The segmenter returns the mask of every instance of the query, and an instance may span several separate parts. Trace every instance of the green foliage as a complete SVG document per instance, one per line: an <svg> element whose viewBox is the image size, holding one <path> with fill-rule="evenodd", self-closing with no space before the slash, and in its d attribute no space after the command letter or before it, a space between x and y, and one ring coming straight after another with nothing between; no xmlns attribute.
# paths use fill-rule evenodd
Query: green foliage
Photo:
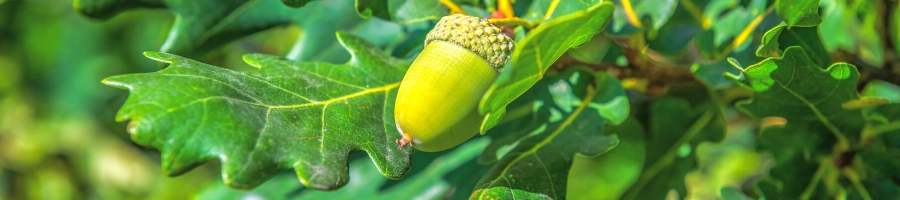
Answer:
<svg viewBox="0 0 900 200"><path fill-rule="evenodd" d="M293 7L302 7L308 3L312 1L313 0L281 0L284 4Z"/></svg>
<svg viewBox="0 0 900 200"><path fill-rule="evenodd" d="M701 85L685 85L675 89L665 96L643 105L635 105L638 109L634 111L628 121L621 125L612 127L606 133L619 135L620 145L606 153L595 158L581 160L582 164L573 166L573 171L577 169L584 173L589 170L604 169L602 176L591 177L603 184L591 186L583 186L578 190L570 190L571 192L592 194L591 196L601 196L605 199L660 199L665 198L670 189L681 195L688 194L685 182L685 175L697 167L697 147L704 142L719 142L725 137L725 119L720 108L716 104L708 89ZM579 178L579 182L587 182L593 179ZM643 127L650 127L646 131Z"/></svg>
<svg viewBox="0 0 900 200"><path fill-rule="evenodd" d="M883 46L887 39L880 36L887 33L880 29L878 24L890 19L879 19L885 14L883 9L886 5L879 1L852 1L822 0L821 3L823 19L820 27L824 30L821 34L823 38L829 38L823 42L829 52L840 50L851 52L868 64L880 67L884 61L886 52ZM890 34L894 36L893 41L898 41L895 34Z"/></svg>
<svg viewBox="0 0 900 200"><path fill-rule="evenodd" d="M775 4L776 12L786 23L788 27L799 26L804 27L815 26L822 22L818 12L819 6L819 0L777 0Z"/></svg>
<svg viewBox="0 0 900 200"><path fill-rule="evenodd" d="M889 132L896 132L899 123L895 117L897 104L879 105L861 98L855 87L860 75L855 66L844 63L836 63L827 68L821 68L811 60L802 47L794 46L786 49L782 58L771 58L742 70L744 77L731 76L742 86L756 93L753 99L737 106L759 119L777 117L786 121L786 125L763 128L760 137L760 147L772 153L777 164L772 168L768 177L759 183L760 189L768 199L824 198L838 194L846 194L853 198L876 199L895 197L899 188L888 181L892 176L885 167L896 166L897 157L891 156L896 150ZM877 106L869 112L859 108ZM873 186L869 184L880 184L884 186ZM858 154L859 162L854 161ZM861 176L870 173L869 177Z"/></svg>
<svg viewBox="0 0 900 200"><path fill-rule="evenodd" d="M565 15L545 22L539 27L529 32L525 37L517 41L517 47L512 53L510 60L498 78L483 97L479 105L479 111L483 114L489 114L500 112L510 103L541 79L551 64L570 48L579 46L589 40L594 35L602 31L608 22L614 7L609 3L600 3L584 10ZM494 125L482 125L490 127Z"/></svg>
<svg viewBox="0 0 900 200"><path fill-rule="evenodd" d="M410 149L398 150L394 141L401 137L393 125L393 98L407 64L387 56L363 40L349 35L338 33L338 37L347 50L353 54L353 59L345 65L293 62L266 55L246 55L245 61L260 71L238 72L219 68L169 54L159 53L145 53L149 58L170 64L168 68L154 73L114 76L104 80L104 84L130 90L131 94L117 116L117 121L131 120L129 131L136 143L161 149L164 173L178 175L206 161L217 158L222 161L224 183L236 188L252 188L285 169L295 169L301 181L308 187L330 190L342 187L350 180L346 170L350 152L359 149L369 152L381 173L396 180L402 177L409 168Z"/></svg>
<svg viewBox="0 0 900 200"><path fill-rule="evenodd" d="M858 110L842 109L841 104L859 98L854 88L859 75L856 69L851 65L840 63L824 69L814 64L800 47L789 47L781 58L771 58L743 69L743 79L733 76L734 81L756 93L752 101L738 104L738 106L758 119L770 117L780 117L787 121L787 125L780 127L768 127L761 132L760 139L761 147L772 152L778 164L771 169L770 178L761 182L760 189L770 198L814 198L822 198L826 194L804 192L810 184L815 189L818 181L811 178L817 173L820 157L831 155L831 149L837 142L842 151L846 151L851 140L856 141L863 122L862 113ZM821 162L824 167L830 162Z"/></svg>
<svg viewBox="0 0 900 200"><path fill-rule="evenodd" d="M588 71L576 68L542 80L540 86L534 88L537 98L515 109L531 109L530 113L507 122L488 134L499 136L485 151L479 159L483 163L497 162L479 182L472 198L503 198L509 195L525 198L543 198L562 199L566 198L567 176L575 153L596 156L616 146L618 140L616 136L604 135L602 130L606 123L621 124L628 115L628 102L617 80L605 73L593 75ZM520 124L530 124L523 128ZM605 86L594 88L592 86Z"/></svg>
<svg viewBox="0 0 900 200"><path fill-rule="evenodd" d="M616 6L615 13L612 22L611 30L615 33L624 33L623 28L628 27L632 27L637 29L641 29L645 28L650 29L658 29L666 23L676 10L677 4L677 0L664 0L660 1L648 0L614 0L613 2ZM651 20L647 21L643 20L646 15Z"/></svg>
<svg viewBox="0 0 900 200"><path fill-rule="evenodd" d="M762 38L762 43L756 51L756 55L760 57L780 57L788 47L796 46L801 47L809 58L818 66L824 66L832 62L830 56L825 50L819 37L818 30L816 27L804 28L806 27L795 27L787 29L785 25L779 25L769 30Z"/></svg>
<svg viewBox="0 0 900 200"><path fill-rule="evenodd" d="M0 199L133 198L172 199L314 199L899 199L900 191L900 61L897 57L899 3L892 1L817 0L581 0L439 0L90 0L0 1L0 111ZM460 11L486 19L512 13L506 19L491 19L518 43L510 60L478 104L482 135L448 151L428 153L398 147L393 114L395 94L409 64L423 48L425 35L441 17Z"/></svg>
<svg viewBox="0 0 900 200"><path fill-rule="evenodd" d="M725 128L725 118L708 90L700 86L688 86L671 91L669 95L651 102L648 109L650 113L648 123L650 128L642 141L646 152L643 170L639 178L623 197L627 199L657 199L664 198L669 189L673 189L679 194L688 194L683 179L684 175L696 168L696 149L701 142L719 142L724 138Z"/></svg>
<svg viewBox="0 0 900 200"><path fill-rule="evenodd" d="M699 53L706 58L720 60L733 51L741 52L748 48L752 42L751 36L762 21L768 14L765 0L754 0L745 6L738 6L728 11L719 17L708 18L712 24L710 28L699 34L695 40ZM714 12L720 8L715 7L722 5L711 2L708 9Z"/></svg>
<svg viewBox="0 0 900 200"><path fill-rule="evenodd" d="M262 197L268 199L326 199L330 198L343 199L437 199L460 188L454 187L452 179L448 181L443 177L460 176L455 170L477 157L489 142L488 138L479 138L458 147L451 152L429 161L427 166L417 174L406 178L396 185L388 186L388 189L382 191L382 187L386 186L390 180L383 177L378 173L378 169L363 159L359 159L351 163L349 170L353 178L343 189L335 191L325 191L303 190L293 175L283 174L275 177L264 184L250 191L233 190L221 184L212 184L194 197L198 199L233 199L249 197Z"/></svg>
<svg viewBox="0 0 900 200"><path fill-rule="evenodd" d="M388 3L384 0L378 0L376 1L357 1L356 5L357 12L360 16L364 18L368 18L374 16L385 19L390 20L391 18L390 14L387 7Z"/></svg>

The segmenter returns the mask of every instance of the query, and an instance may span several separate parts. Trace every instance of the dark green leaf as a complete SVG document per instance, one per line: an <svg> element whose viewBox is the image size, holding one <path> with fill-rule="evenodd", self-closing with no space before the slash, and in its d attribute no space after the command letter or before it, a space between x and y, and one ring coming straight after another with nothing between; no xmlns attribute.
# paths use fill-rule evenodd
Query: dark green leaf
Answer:
<svg viewBox="0 0 900 200"><path fill-rule="evenodd" d="M818 27L794 27L789 29L784 25L779 25L769 30L763 37L760 45L756 52L757 56L762 57L778 57L783 54L784 50L790 47L795 46L801 47L810 59L818 66L825 66L832 63L831 59L828 53L824 48L818 33Z"/></svg>
<svg viewBox="0 0 900 200"><path fill-rule="evenodd" d="M605 134L614 134L619 136L620 142L616 147L605 153L595 157L590 157L582 155L576 155L568 176L567 195L576 198L586 199L590 198L599 199L621 199L623 194L637 181L645 164L646 148L644 140L645 134L644 126L634 117L630 117L623 124L616 126L610 126L605 129Z"/></svg>
<svg viewBox="0 0 900 200"><path fill-rule="evenodd" d="M893 12L890 16L890 23L888 27L889 29L887 32L892 36L886 38L890 38L889 39L896 44L896 43L900 43L900 12ZM900 45L894 45L894 48L895 52L900 52ZM884 20L888 20L886 19L881 19Z"/></svg>
<svg viewBox="0 0 900 200"><path fill-rule="evenodd" d="M723 200L749 200L753 198L748 197L744 194L737 188L729 186L730 187L725 187L720 190L720 193Z"/></svg>
<svg viewBox="0 0 900 200"><path fill-rule="evenodd" d="M642 142L646 149L645 161L639 177L624 195L622 199L664 199L670 190L675 190L680 197L688 194L685 184L685 175L698 167L696 149L703 142L718 142L725 138L726 123L723 112L709 89L701 85L687 85L674 88L665 96L651 102L647 109L649 113L648 122L649 129ZM616 134L637 134L624 130Z"/></svg>
<svg viewBox="0 0 900 200"><path fill-rule="evenodd" d="M490 141L486 138L478 138L468 142L456 148L451 152L432 160L421 172L410 177L406 177L403 181L382 190L384 184L390 181L380 175L377 167L363 159L358 159L352 162L349 169L352 178L344 188L336 191L326 191L304 190L295 177L289 174L282 174L253 190L249 191L244 191L228 188L221 184L215 184L201 192L195 197L199 199L240 199L248 197L261 197L267 199L370 199L440 199L446 194L458 192L466 192L466 198L471 188L455 188L444 178L448 176L458 176L458 174L452 174L454 170L477 157Z"/></svg>
<svg viewBox="0 0 900 200"><path fill-rule="evenodd" d="M375 16L383 19L390 20L391 16L388 10L388 0L357 0L356 3L357 12L361 17L365 18L369 18Z"/></svg>
<svg viewBox="0 0 900 200"><path fill-rule="evenodd" d="M281 0L284 4L289 6L297 8L305 6L305 5L314 0Z"/></svg>
<svg viewBox="0 0 900 200"><path fill-rule="evenodd" d="M807 55L802 47L793 46L785 49L782 58L770 58L743 69L741 76L728 75L731 80L755 93L753 99L738 103L738 107L759 120L778 118L785 120L786 125L766 127L762 130L758 140L761 148L772 153L775 163L769 172L769 176L760 182L759 187L767 199L794 199L803 197L817 199L828 198L826 187L821 179L837 172L833 164L821 158L831 156L834 147L847 147L853 142L858 140L864 121L863 113L857 109L844 109L841 104L860 98L855 88L860 75L854 66L843 63L836 63L826 69L816 65Z"/></svg>
<svg viewBox="0 0 900 200"><path fill-rule="evenodd" d="M286 58L297 61L320 61L336 63L346 62L350 55L343 50L334 36L335 31L347 31L358 34L358 31L353 30L372 22L378 20L372 19L362 21L360 17L354 14L355 10L351 5L353 0L330 0L326 1L315 1L300 9L293 9L291 16L285 19L299 26L302 30L291 50L287 53ZM394 32L395 26L385 25L383 31L376 34L360 34L360 37L374 43L378 46L382 46L379 41L373 40L373 35L390 34Z"/></svg>
<svg viewBox="0 0 900 200"><path fill-rule="evenodd" d="M447 9L437 1L404 0L389 0L388 7L391 14L391 20L402 25L425 21L428 20L438 20L442 17L448 15Z"/></svg>
<svg viewBox="0 0 900 200"><path fill-rule="evenodd" d="M253 188L284 169L294 169L305 186L320 189L336 189L348 183L347 165L350 153L358 149L368 152L382 174L391 179L400 179L409 168L411 148L398 150L394 140L401 138L393 123L393 102L396 90L407 66L405 62L393 59L363 40L346 34L337 34L340 41L354 58L346 64L292 62L265 55L248 55L243 58L248 64L257 67L259 71L238 72L224 69L165 53L146 53L149 58L171 64L168 68L155 73L123 75L107 78L104 83L118 88L130 90L130 95L117 116L118 121L131 120L129 131L136 143L158 149L162 152L163 170L166 174L177 175L212 159L221 159L224 183L234 188Z"/></svg>
<svg viewBox="0 0 900 200"><path fill-rule="evenodd" d="M609 63L616 63L616 58L623 55L623 49L608 38L598 36L593 38L589 41L579 47L570 49L565 53L578 61L594 64Z"/></svg>
<svg viewBox="0 0 900 200"><path fill-rule="evenodd" d="M776 13L786 22L788 27L800 26L801 27L810 27L819 25L822 21L818 14L819 0L776 0Z"/></svg>
<svg viewBox="0 0 900 200"><path fill-rule="evenodd" d="M350 55L336 39L334 36L334 31L340 29L349 29L348 32L374 44L376 47L385 48L401 40L404 35L403 27L389 21L377 18L371 18L355 24L352 28L344 27L344 25L329 25L328 22L316 21L307 25L316 29L303 32L301 34L286 58L298 61L318 61L334 63L342 63L350 60ZM423 40L418 40L420 46ZM351 25L356 22L350 22ZM325 32L329 30L333 32Z"/></svg>
<svg viewBox="0 0 900 200"><path fill-rule="evenodd" d="M576 12L547 21L528 33L525 37L517 42L517 47L512 53L510 61L495 82L488 90L479 104L479 111L483 114L497 113L521 95L542 78L546 70L567 50L580 44L601 31L608 22L614 7L611 3L605 2L594 6L586 10Z"/></svg>
<svg viewBox="0 0 900 200"><path fill-rule="evenodd" d="M692 11L685 8L686 4L679 4L676 9L673 15L656 33L657 37L653 38L648 38L647 46L651 49L665 55L678 55L686 50L693 41L696 36L705 29L704 27L695 16L703 16L698 13L695 15ZM716 2L724 2L722 1L713 1Z"/></svg>
<svg viewBox="0 0 900 200"><path fill-rule="evenodd" d="M358 16L353 15L352 0L314 1L300 9L290 8L275 0L198 0L194 1L178 0L75 0L76 10L89 16L104 17L112 16L126 10L136 8L155 8L164 7L177 16L160 51L165 52L195 57L236 39L277 26L295 23L305 30L298 42L303 42L304 38L315 37L319 45L310 45L321 48L336 41L332 39L325 39L336 31L348 29L354 24L361 20ZM303 56L290 56L294 58L303 58Z"/></svg>
<svg viewBox="0 0 900 200"><path fill-rule="evenodd" d="M403 25L434 20L438 20L442 17L448 15L447 8L437 0L432 1L430 0L425 1L421 0L378 0L374 1L366 0L357 0L357 9L362 17L374 16L393 21L399 24Z"/></svg>
<svg viewBox="0 0 900 200"><path fill-rule="evenodd" d="M874 176L878 176L889 179L900 179L900 171L895 170L900 168L900 155L897 149L893 149L893 152L865 151L860 153L859 157L860 161L865 167L869 168L876 173L871 174Z"/></svg>
<svg viewBox="0 0 900 200"><path fill-rule="evenodd" d="M499 137L483 153L479 161L500 161L480 180L472 198L524 198L528 199L541 198L562 199L566 198L566 188L568 173L576 153L592 156L596 156L613 148L618 142L617 137L602 134L605 123L620 124L626 119L629 109L627 98L618 82L610 75L603 73L594 76L588 71L576 68L566 71L559 76L549 77L543 81L549 86L532 89L538 91L538 99L531 100L532 105L524 104L524 108L531 109L530 117L523 117L491 132L489 135ZM532 124L521 128L523 123Z"/></svg>
<svg viewBox="0 0 900 200"><path fill-rule="evenodd" d="M733 82L757 93L753 100L738 104L738 107L750 113L757 119L768 117L781 117L785 119L791 124L804 127L811 123L820 123L828 128L825 135L837 134L849 136L858 130L862 113L858 111L842 109L841 104L860 97L854 88L860 75L854 66L843 63L837 63L825 69L816 65L800 47L790 47L785 50L782 58L771 58L743 69L741 76L733 75L728 76ZM857 129L838 128L848 125Z"/></svg>
<svg viewBox="0 0 900 200"><path fill-rule="evenodd" d="M733 51L740 52L749 47L753 40L753 33L768 15L766 11L766 0L754 0L744 7L737 7L728 11L718 18L709 18L713 25L708 29L700 33L695 40L699 53L706 58L714 60L720 60Z"/></svg>
<svg viewBox="0 0 900 200"><path fill-rule="evenodd" d="M458 148L454 148L453 152L447 154L433 161L426 169L415 176L406 178L401 182L388 188L384 191L379 191L380 184L388 180L376 174L379 170L367 162L355 162L351 168L361 169L352 174L358 175L359 179L351 181L346 190L338 191L338 193L326 191L315 191L309 190L301 194L299 199L383 199L387 200L394 199L440 199L446 194L453 192L452 190L457 189L463 192L470 190L470 188L454 188L443 178L446 176L458 176L462 174L448 174L461 165L477 157L490 142L490 140L483 138L478 138L466 143Z"/></svg>
<svg viewBox="0 0 900 200"><path fill-rule="evenodd" d="M733 86L733 83L725 78L722 74L729 73L740 73L739 69L732 66L731 62L748 63L756 63L764 59L755 55L754 51L746 48L744 51L738 52L732 52L728 55L728 59L719 60L714 62L706 62L700 61L696 62L691 66L691 70L695 77L713 88L721 89Z"/></svg>
<svg viewBox="0 0 900 200"><path fill-rule="evenodd" d="M103 19L112 17L126 10L137 8L159 8L166 7L164 0L74 0L74 9L85 15L90 17Z"/></svg>

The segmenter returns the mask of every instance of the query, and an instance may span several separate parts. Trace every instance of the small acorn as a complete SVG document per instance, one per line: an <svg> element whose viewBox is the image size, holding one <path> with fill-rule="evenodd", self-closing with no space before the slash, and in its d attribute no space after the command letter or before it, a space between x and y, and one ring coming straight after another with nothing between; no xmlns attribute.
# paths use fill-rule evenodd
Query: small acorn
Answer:
<svg viewBox="0 0 900 200"><path fill-rule="evenodd" d="M397 127L403 138L397 141L401 149L406 145L410 145L422 151L433 152L445 150L456 146L466 141L478 132L484 116L480 115L477 108L478 103L485 92L498 76L500 71L507 61L515 45L514 41L502 33L501 29L496 27L486 19L458 14L454 14L442 18L426 37L424 48L413 62L400 85L395 106L395 119Z"/></svg>

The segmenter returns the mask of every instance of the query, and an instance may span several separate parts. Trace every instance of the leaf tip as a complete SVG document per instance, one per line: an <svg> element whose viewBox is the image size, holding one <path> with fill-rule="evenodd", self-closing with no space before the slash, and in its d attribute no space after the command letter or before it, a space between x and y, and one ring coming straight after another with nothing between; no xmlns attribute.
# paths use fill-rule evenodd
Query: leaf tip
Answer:
<svg viewBox="0 0 900 200"><path fill-rule="evenodd" d="M734 74L730 72L725 72L725 74L724 74L726 78L727 79L737 84L741 84L741 81L740 81L743 77L743 73L745 69L737 60L731 57L730 57L726 59L732 66L736 68L740 71L738 74Z"/></svg>
<svg viewBox="0 0 900 200"><path fill-rule="evenodd" d="M128 90L132 89L130 87L119 80L118 79L122 76L111 76L113 77L108 77L103 79L100 81L102 84L116 88L127 90Z"/></svg>
<svg viewBox="0 0 900 200"><path fill-rule="evenodd" d="M164 63L171 64L174 58L174 55L166 53L149 51L143 53L145 57L149 58L156 61Z"/></svg>
<svg viewBox="0 0 900 200"><path fill-rule="evenodd" d="M495 111L489 112L485 115L480 128L480 135L484 135L489 130L495 126L499 123L506 112L506 108L502 108Z"/></svg>
<svg viewBox="0 0 900 200"><path fill-rule="evenodd" d="M255 68L260 69L261 69L261 63L260 63L257 58L256 60L257 54L245 54L242 56L242 60L249 65Z"/></svg>
<svg viewBox="0 0 900 200"><path fill-rule="evenodd" d="M343 45L343 41L345 40L346 35L349 35L346 32L342 31L336 31L335 34L339 42L340 41L341 41Z"/></svg>

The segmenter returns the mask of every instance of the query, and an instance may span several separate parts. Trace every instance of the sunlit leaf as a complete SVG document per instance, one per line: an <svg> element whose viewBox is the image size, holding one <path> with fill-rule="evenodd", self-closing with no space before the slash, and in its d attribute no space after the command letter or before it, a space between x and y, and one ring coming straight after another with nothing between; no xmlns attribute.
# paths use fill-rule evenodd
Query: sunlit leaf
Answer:
<svg viewBox="0 0 900 200"><path fill-rule="evenodd" d="M775 4L776 8L776 13L786 22L788 27L798 26L805 27L815 26L822 22L822 20L818 14L819 4L819 0L777 0Z"/></svg>
<svg viewBox="0 0 900 200"><path fill-rule="evenodd" d="M132 120L128 130L134 142L161 150L164 173L171 175L181 174L200 164L215 159L222 161L223 180L227 185L237 188L252 188L285 169L294 169L302 183L308 187L327 190L340 188L349 182L347 166L350 153L356 150L364 150L370 154L381 174L392 179L400 179L409 168L411 148L398 150L395 140L401 138L393 123L393 100L407 65L386 55L370 44L356 37L339 33L338 37L347 50L353 55L353 59L345 64L291 62L267 55L246 55L244 61L260 70L243 72L227 70L166 53L147 53L148 57L161 62L170 63L169 67L158 72L115 76L104 80L105 84L130 91L130 95L117 116L118 121Z"/></svg>
<svg viewBox="0 0 900 200"><path fill-rule="evenodd" d="M197 56L237 39L277 26L286 25L294 23L305 29L304 35L308 35L325 44L319 46L320 48L336 41L332 39L325 39L337 30L345 30L362 19L354 14L353 0L312 1L299 9L288 7L276 0L197 0L193 1L181 0L75 0L75 9L88 16L100 18L107 18L130 9L139 8L165 8L174 14L176 18L160 51L193 57Z"/></svg>
<svg viewBox="0 0 900 200"><path fill-rule="evenodd" d="M509 62L493 85L488 90L479 104L479 111L483 114L487 114L497 112L521 95L542 78L546 70L567 50L581 44L603 29L610 19L614 6L608 2L595 5L587 10L579 11L547 21L528 33L523 39L517 41L517 48L513 51Z"/></svg>

